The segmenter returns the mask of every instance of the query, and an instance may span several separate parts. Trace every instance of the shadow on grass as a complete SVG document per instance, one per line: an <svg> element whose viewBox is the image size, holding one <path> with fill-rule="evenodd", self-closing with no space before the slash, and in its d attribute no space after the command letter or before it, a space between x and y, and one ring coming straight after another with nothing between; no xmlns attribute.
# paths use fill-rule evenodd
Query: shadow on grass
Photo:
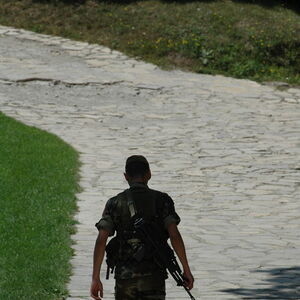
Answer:
<svg viewBox="0 0 300 300"><path fill-rule="evenodd" d="M300 299L300 267L293 267L289 268L278 268L267 270L259 270L254 272L261 273L267 273L271 276L262 283L257 283L258 287L254 289L241 288L237 289L227 289L221 291L228 293L241 296L241 299L275 299L279 300L288 299Z"/></svg>
<svg viewBox="0 0 300 300"><path fill-rule="evenodd" d="M233 0L233 2L247 4L254 4L259 5L266 8L273 8L281 6L282 7L293 10L298 13L300 13L300 1L298 0ZM161 0L164 2L174 2L181 3L200 2L215 2L218 0ZM116 0L113 2L117 2L122 3L122 0Z"/></svg>
<svg viewBox="0 0 300 300"><path fill-rule="evenodd" d="M300 1L298 0L233 0L233 1L238 3L253 4L257 4L262 6L266 8L272 8L280 6L285 8L293 10L298 13L300 13Z"/></svg>
<svg viewBox="0 0 300 300"><path fill-rule="evenodd" d="M55 4L62 3L72 5L78 5L85 4L86 2L86 0L32 0L32 2L41 3L51 3Z"/></svg>
<svg viewBox="0 0 300 300"><path fill-rule="evenodd" d="M233 0L233 2L239 3L252 4L256 4L269 8L273 8L277 6L282 6L286 8L294 10L299 13L300 13L300 1L298 0ZM68 4L85 4L87 0L32 0L33 2L50 3L48 2L57 3L62 2ZM97 0L95 1L111 3L125 4L144 1L148 1L146 0ZM161 0L161 2L175 2L180 3L201 2L215 2L219 0Z"/></svg>

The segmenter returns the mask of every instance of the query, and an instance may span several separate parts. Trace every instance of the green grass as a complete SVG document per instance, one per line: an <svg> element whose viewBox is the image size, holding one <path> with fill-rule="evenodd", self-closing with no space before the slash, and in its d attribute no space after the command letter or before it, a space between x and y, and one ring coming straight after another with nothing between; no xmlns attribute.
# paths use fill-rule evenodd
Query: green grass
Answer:
<svg viewBox="0 0 300 300"><path fill-rule="evenodd" d="M176 68L202 73L219 74L241 78L248 78L260 81L283 81L296 84L300 84L300 21L299 10L295 4L295 9L290 8L291 4L284 5L280 3L296 3L296 1L250 1L220 1L152 1L95 1L23 0L0 0L0 24L24 28L38 32L58 35L78 40L102 44L169 69Z"/></svg>
<svg viewBox="0 0 300 300"><path fill-rule="evenodd" d="M0 233L0 298L5 300L16 299L32 300L37 299L61 299L66 293L65 286L71 271L69 261L72 255L70 233L74 231L74 226L73 216L76 210L75 193L78 189L77 183L78 157L76 151L55 136L34 128L26 126L0 113Z"/></svg>

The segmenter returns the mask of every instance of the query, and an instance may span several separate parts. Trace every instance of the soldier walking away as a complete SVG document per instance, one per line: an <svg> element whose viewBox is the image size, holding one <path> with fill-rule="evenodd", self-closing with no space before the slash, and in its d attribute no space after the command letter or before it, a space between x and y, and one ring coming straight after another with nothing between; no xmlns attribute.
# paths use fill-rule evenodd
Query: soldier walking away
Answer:
<svg viewBox="0 0 300 300"><path fill-rule="evenodd" d="M100 277L100 271L106 249L107 264L108 266L107 279L110 271L115 271L115 300L164 300L166 295L165 288L165 280L167 276L166 268L170 270L155 254L159 250L155 245L155 241L151 244L144 240L139 234L139 228L135 225L142 222L149 225L150 230L143 237L151 236L151 223L156 229L153 240L159 239L158 245L168 244L166 239L170 238L171 243L181 263L183 270L183 275L178 265L182 284L188 292L193 288L194 279L187 260L184 243L177 226L181 220L175 210L173 201L168 194L151 189L147 186L151 176L149 164L145 157L140 155L129 156L126 162L124 175L130 188L107 201L102 217L96 226L99 231L94 250L93 271L91 287L91 297L97 300L103 298L103 287ZM106 245L108 237L112 236L116 233L115 237Z"/></svg>

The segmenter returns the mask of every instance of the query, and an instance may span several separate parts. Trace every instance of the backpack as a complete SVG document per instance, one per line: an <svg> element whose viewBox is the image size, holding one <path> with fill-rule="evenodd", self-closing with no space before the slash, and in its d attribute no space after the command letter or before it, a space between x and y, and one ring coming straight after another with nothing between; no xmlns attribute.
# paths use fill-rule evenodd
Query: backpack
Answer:
<svg viewBox="0 0 300 300"><path fill-rule="evenodd" d="M147 249L146 246L135 233L134 227L134 223L137 218L141 217L141 213L137 211L136 204L134 201L131 191L128 189L118 195L113 210L113 220L116 226L117 235L109 241L106 247L106 257L107 269L106 278L109 279L109 270L112 274L118 262L130 261L132 264L136 263L140 263L143 261L151 260L153 257L152 249ZM160 211L159 194L160 193L154 190L148 189L147 192L151 193L150 201L148 201L146 209L143 215L144 219L148 222L154 222L163 225L163 220L159 213Z"/></svg>

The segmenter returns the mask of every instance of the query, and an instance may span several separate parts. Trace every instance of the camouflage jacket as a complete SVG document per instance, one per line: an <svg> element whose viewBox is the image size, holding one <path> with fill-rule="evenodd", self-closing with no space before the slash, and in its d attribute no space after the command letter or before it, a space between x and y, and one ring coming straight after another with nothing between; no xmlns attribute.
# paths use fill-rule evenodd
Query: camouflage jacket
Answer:
<svg viewBox="0 0 300 300"><path fill-rule="evenodd" d="M145 257L140 261L136 261L133 257L137 250L141 245L141 241L132 236L134 231L125 190L121 193L107 201L102 217L96 225L99 231L101 229L108 231L110 236L116 234L120 241L120 245L118 262L116 266L115 275L115 279L125 279L148 276L151 275L167 277L166 270L157 265L151 257ZM179 224L180 219L175 210L173 200L165 193L150 189L147 185L139 183L132 184L129 190L134 201L137 214L147 220L156 222L160 226L163 236L168 240L168 234L167 229L168 225L172 223Z"/></svg>

